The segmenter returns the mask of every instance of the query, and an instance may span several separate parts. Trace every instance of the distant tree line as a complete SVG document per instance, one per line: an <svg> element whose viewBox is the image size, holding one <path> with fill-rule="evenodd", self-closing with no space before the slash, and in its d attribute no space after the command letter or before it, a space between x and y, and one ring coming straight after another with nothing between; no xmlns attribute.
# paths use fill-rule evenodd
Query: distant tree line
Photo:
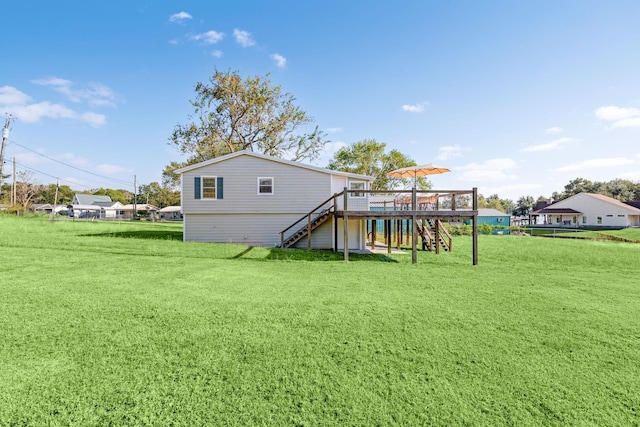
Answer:
<svg viewBox="0 0 640 427"><path fill-rule="evenodd" d="M17 172L15 190L15 206L24 209L35 204L70 205L76 193L109 196L113 202L117 201L123 204L130 204L134 202L139 204L148 203L159 208L180 204L180 191L155 182L139 185L137 198L132 191L121 189L102 188L80 191L75 190L66 184L58 186L56 199L56 184L36 184L30 172ZM10 204L14 190L10 184L2 183L0 203L5 204Z"/></svg>

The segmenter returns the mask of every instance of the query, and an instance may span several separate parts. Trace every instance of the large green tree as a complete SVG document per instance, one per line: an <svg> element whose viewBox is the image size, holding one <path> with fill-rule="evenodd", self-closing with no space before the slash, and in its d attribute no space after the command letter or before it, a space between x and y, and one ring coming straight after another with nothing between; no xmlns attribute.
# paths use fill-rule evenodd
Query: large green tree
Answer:
<svg viewBox="0 0 640 427"><path fill-rule="evenodd" d="M521 196L516 203L516 206L512 213L517 216L523 216L527 215L532 211L536 204L536 202L532 196Z"/></svg>
<svg viewBox="0 0 640 427"><path fill-rule="evenodd" d="M175 190L169 186L161 185L157 182L152 182L149 184L140 185L138 191L138 202L143 204L147 202L159 208L162 208L167 206L180 205L180 192Z"/></svg>
<svg viewBox="0 0 640 427"><path fill-rule="evenodd" d="M366 139L342 148L335 153L333 158L327 167L329 169L372 176L376 178L372 185L372 190L384 190L396 188L399 186L405 186L413 185L413 180L393 178L387 177L386 174L396 169L416 165L415 161L395 149L385 153L386 144L373 139ZM430 182L425 177L418 177L417 182L418 188L425 189L431 188Z"/></svg>
<svg viewBox="0 0 640 427"><path fill-rule="evenodd" d="M67 185L62 185L58 186L55 184L50 184L46 185L42 185L38 187L33 198L34 203L46 203L60 205L69 205L73 199L75 192L72 188ZM55 198L57 193L57 199Z"/></svg>
<svg viewBox="0 0 640 427"><path fill-rule="evenodd" d="M317 126L309 133L299 133L300 130L311 125L314 120L294 104L295 99L291 94L284 92L280 86L272 85L269 75L243 78L236 72L221 72L216 70L206 83L198 82L195 87L195 99L190 101L195 111L189 118L189 123L176 125L170 138L170 143L188 158L185 162L170 165L165 170L166 176L170 177L176 167L203 161L241 150L248 150L295 161L316 159L325 144L325 134Z"/></svg>

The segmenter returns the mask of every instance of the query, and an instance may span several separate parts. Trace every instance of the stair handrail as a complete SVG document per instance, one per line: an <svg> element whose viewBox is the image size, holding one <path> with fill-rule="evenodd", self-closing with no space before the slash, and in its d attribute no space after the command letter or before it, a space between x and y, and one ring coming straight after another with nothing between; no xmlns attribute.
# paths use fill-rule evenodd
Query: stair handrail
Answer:
<svg viewBox="0 0 640 427"><path fill-rule="evenodd" d="M448 230L444 226L442 221L438 220L437 222L441 232L444 232L448 240L448 251L451 252L452 244L452 237Z"/></svg>
<svg viewBox="0 0 640 427"><path fill-rule="evenodd" d="M343 192L334 194L304 215L299 219L291 224L291 225L280 232L281 240L281 248L284 242L284 233L291 229L303 220L307 219L307 221L310 221L310 216L325 205L332 200L334 200L334 204L326 208L330 211L335 208L335 201L336 197L340 196Z"/></svg>

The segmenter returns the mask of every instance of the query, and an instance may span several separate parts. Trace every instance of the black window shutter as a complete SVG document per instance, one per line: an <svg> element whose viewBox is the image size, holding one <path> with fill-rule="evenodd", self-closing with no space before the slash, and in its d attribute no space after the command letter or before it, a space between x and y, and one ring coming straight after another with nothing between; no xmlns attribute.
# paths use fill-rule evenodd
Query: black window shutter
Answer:
<svg viewBox="0 0 640 427"><path fill-rule="evenodd" d="M216 193L217 199L223 199L223 177L217 177L216 187Z"/></svg>
<svg viewBox="0 0 640 427"><path fill-rule="evenodd" d="M194 198L196 199L200 199L201 197L201 178L199 177L195 177L194 180Z"/></svg>

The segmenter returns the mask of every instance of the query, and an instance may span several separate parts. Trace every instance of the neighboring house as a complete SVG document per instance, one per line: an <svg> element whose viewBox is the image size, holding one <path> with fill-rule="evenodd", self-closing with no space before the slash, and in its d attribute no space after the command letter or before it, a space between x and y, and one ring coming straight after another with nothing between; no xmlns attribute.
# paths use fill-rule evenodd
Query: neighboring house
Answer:
<svg viewBox="0 0 640 427"><path fill-rule="evenodd" d="M149 204L136 204L135 206L132 204L122 205L121 211L123 216L128 218L132 218L134 214L134 210L137 213L143 212L150 217L148 218L155 219L157 216L158 209L156 206Z"/></svg>
<svg viewBox="0 0 640 427"><path fill-rule="evenodd" d="M503 226L507 227L510 226L510 215L500 211L496 209L478 209L478 225L487 224L494 226Z"/></svg>
<svg viewBox="0 0 640 427"><path fill-rule="evenodd" d="M162 208L158 212L160 220L181 220L183 219L181 206L169 206Z"/></svg>
<svg viewBox="0 0 640 427"><path fill-rule="evenodd" d="M478 209L478 213L477 217L478 225L487 224L496 227L509 227L511 224L511 216L507 214L496 209L489 208L487 209ZM468 225L472 224L472 220L467 219L462 222ZM505 232L506 231L496 228L493 233Z"/></svg>
<svg viewBox="0 0 640 427"><path fill-rule="evenodd" d="M109 196L93 195L82 194L78 193L74 197L68 210L69 216L76 218L114 219L122 216L122 210L123 205L119 202L113 202Z"/></svg>
<svg viewBox="0 0 640 427"><path fill-rule="evenodd" d="M298 221L336 194L347 188L353 190L369 190L374 177L325 169L247 151L241 151L175 170L181 174L181 203L184 220L184 241L225 242L257 246L278 246L281 242L280 232ZM336 227L344 227L342 218L331 217L311 233L311 247L315 249L344 249L343 232L335 233ZM348 249L363 250L366 244L366 220L348 220ZM352 193L348 199L348 208L368 210L368 193ZM297 242L294 247L307 247L307 238ZM343 199L339 197L337 209L342 209Z"/></svg>
<svg viewBox="0 0 640 427"><path fill-rule="evenodd" d="M586 193L579 193L566 199L553 203L533 212L532 215L540 215L544 217L544 224L560 226L585 227L640 227L640 209L610 197L598 194Z"/></svg>
<svg viewBox="0 0 640 427"><path fill-rule="evenodd" d="M65 205L56 205L54 206L48 203L44 204L34 204L31 206L31 210L35 213L39 213L50 214L55 211L55 213L59 213L61 211L66 211L66 208L67 209Z"/></svg>

